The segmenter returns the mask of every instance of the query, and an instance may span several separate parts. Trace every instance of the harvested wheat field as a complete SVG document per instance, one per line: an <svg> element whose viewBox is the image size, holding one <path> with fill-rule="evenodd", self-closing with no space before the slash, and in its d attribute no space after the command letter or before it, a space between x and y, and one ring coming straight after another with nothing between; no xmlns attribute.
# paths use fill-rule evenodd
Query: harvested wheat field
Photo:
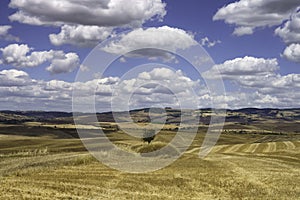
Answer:
<svg viewBox="0 0 300 200"><path fill-rule="evenodd" d="M192 145L182 157L166 168L151 173L139 174L132 174L120 172L103 165L95 159L83 148L79 139L72 139L24 136L1 135L0 160L0 199L300 199L300 140L295 137L285 138L280 141L280 136L276 136L276 140L267 142L256 142L273 138L273 136L222 134L221 138L210 154L204 159L197 158L204 134L199 133ZM172 136L171 132L161 133L151 144L128 138L121 133L110 134L109 138L118 145L133 150L138 146L150 149L151 146L160 145L167 141Z"/></svg>

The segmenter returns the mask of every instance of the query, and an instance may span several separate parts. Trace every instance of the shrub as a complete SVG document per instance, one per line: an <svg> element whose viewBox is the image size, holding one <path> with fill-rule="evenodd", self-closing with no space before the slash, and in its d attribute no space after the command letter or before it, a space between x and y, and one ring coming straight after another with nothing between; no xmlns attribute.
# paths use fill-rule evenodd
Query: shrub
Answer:
<svg viewBox="0 0 300 200"><path fill-rule="evenodd" d="M148 142L149 145L154 139L155 137L155 130L152 129L148 130L146 129L143 136L142 140L145 142Z"/></svg>

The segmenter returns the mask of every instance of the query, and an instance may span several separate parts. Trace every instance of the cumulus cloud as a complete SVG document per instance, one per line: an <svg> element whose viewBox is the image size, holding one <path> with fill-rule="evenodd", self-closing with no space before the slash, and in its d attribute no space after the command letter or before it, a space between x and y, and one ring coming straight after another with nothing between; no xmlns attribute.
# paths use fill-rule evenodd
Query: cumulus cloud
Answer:
<svg viewBox="0 0 300 200"><path fill-rule="evenodd" d="M181 29L165 26L161 27L157 27L149 28L145 29L139 28L127 33L122 35L116 40L106 45L103 49L106 52L121 55L128 53L127 56L139 56L151 58L163 57L167 60L171 60L174 59L174 56L167 52L158 49L166 49L166 48L170 51L175 52L179 49L187 49L197 44L198 43L194 40L194 36Z"/></svg>
<svg viewBox="0 0 300 200"><path fill-rule="evenodd" d="M12 69L14 70L6 70L0 71L0 87L20 86L29 85L30 85L36 82L36 81L31 79L27 73L23 71L16 70Z"/></svg>
<svg viewBox="0 0 300 200"><path fill-rule="evenodd" d="M188 77L180 70L175 71L167 68L155 68L151 70L139 73L136 77L131 77L127 79L121 79L118 77L109 77L97 78L84 82L69 82L58 80L45 81L32 79L26 72L18 70L6 70L0 71L0 103L1 109L20 109L57 110L70 111L72 103L72 95L73 89L76 89L78 96L75 102L82 102L83 108L79 111L89 112L92 110L86 110L86 104L91 97L95 97L97 111L107 111L111 109L110 105L112 101L119 102L124 102L124 96L131 96L130 100L128 104L130 108L135 108L157 106L171 106L175 108L181 106L185 108L210 107L212 98L202 81L198 80L193 80ZM254 84L244 84L243 77L248 70L244 70L246 65L243 65L238 75L230 70L220 69L221 74L226 74L227 79L234 81L241 82L241 87L246 87L252 90L231 91L224 95L215 97L214 102L219 105L226 108L259 107L299 107L300 89L300 74L290 74L285 76L281 76L275 72L276 68L275 61L265 59L265 61L252 59L255 72L252 77L257 76L255 82L265 76L265 81L260 83L264 85ZM179 105L177 96L184 100L182 105ZM260 62L265 68L258 66ZM235 65L229 62L227 65Z"/></svg>
<svg viewBox="0 0 300 200"><path fill-rule="evenodd" d="M0 105L1 109L36 110L52 110L71 111L72 99L72 92L74 88L80 90L81 94L80 98L90 98L92 94L101 95L101 99L98 100L98 102L105 99L106 103L110 101L104 98L104 94L111 95L112 91L112 86L116 84L119 78L115 77L108 77L100 79L96 79L85 82L67 82L59 80L54 80L48 81L32 79L26 72L20 70L16 70L6 70L0 71ZM96 91L92 89L96 87Z"/></svg>
<svg viewBox="0 0 300 200"><path fill-rule="evenodd" d="M90 70L90 68L88 66L84 65L80 65L80 71L85 72L91 71Z"/></svg>
<svg viewBox="0 0 300 200"><path fill-rule="evenodd" d="M240 0L234 3L230 3L217 11L212 20L224 20L226 23L235 25L235 29L233 33L235 36L249 35L253 34L256 28L263 27L261 28L267 27L280 26L275 29L275 34L282 38L285 43L289 45L285 50L283 54L284 57L291 61L299 62L298 44L300 44L300 4L299 0L288 0L284 1L280 0L267 0L263 1L249 0Z"/></svg>
<svg viewBox="0 0 300 200"><path fill-rule="evenodd" d="M9 41L17 41L21 40L19 38L8 33L9 31L12 27L13 26L7 25L2 25L4 26L0 26L0 39L6 40Z"/></svg>
<svg viewBox="0 0 300 200"><path fill-rule="evenodd" d="M128 52L134 50L142 48L160 48L164 49L166 47L172 51L176 51L178 49L186 49L194 45L196 45L196 41L194 40L194 36L181 29L166 26L161 27L154 27L145 29L139 28L132 31L126 34L121 35L120 39L109 44L102 49L108 52L118 54L123 54Z"/></svg>
<svg viewBox="0 0 300 200"><path fill-rule="evenodd" d="M12 21L17 21L21 23L36 25L53 25L60 26L64 24L76 24L93 26L92 25L109 27L110 26L122 26L126 25L135 26L140 25L147 20L157 17L157 18L161 18L166 14L165 5L161 0L83 0L82 1L76 0L63 0L65 1L57 0L46 1L40 0L11 0L9 7L19 10L13 14L8 18Z"/></svg>
<svg viewBox="0 0 300 200"><path fill-rule="evenodd" d="M60 33L56 34L50 34L49 37L50 40L53 45L58 46L65 44L70 44L72 45L85 47L94 46L107 38L112 34L113 28L109 27L90 26L76 25L62 25Z"/></svg>
<svg viewBox="0 0 300 200"><path fill-rule="evenodd" d="M282 54L283 57L290 61L300 63L300 10L296 11L298 12L293 13L293 14L290 19L286 21L282 27L278 27L275 31L275 34L282 38L284 42L288 45Z"/></svg>
<svg viewBox="0 0 300 200"><path fill-rule="evenodd" d="M55 58L51 61L51 65L45 69L48 71L52 73L50 74L68 73L73 71L79 66L80 62L78 55L74 53L69 53L67 54L66 54L62 57Z"/></svg>
<svg viewBox="0 0 300 200"><path fill-rule="evenodd" d="M126 63L127 61L125 57L121 57L119 60L120 63Z"/></svg>
<svg viewBox="0 0 300 200"><path fill-rule="evenodd" d="M264 83L268 78L276 76L276 72L279 68L278 63L276 59L271 59L257 58L247 56L243 58L238 58L231 60L226 61L222 64L215 65L208 71L203 74L204 77L209 79L220 78L237 81L240 84L247 86L251 86L260 84L264 84Z"/></svg>
<svg viewBox="0 0 300 200"><path fill-rule="evenodd" d="M35 51L26 44L11 44L6 47L0 49L2 53L2 57L1 62L2 64L11 65L17 67L35 67L47 62L51 65L46 69L52 73L61 73L70 72L74 70L79 64L79 57L74 53L68 53L66 54L62 51L56 51L52 50L46 51Z"/></svg>
<svg viewBox="0 0 300 200"><path fill-rule="evenodd" d="M284 57L289 60L295 62L300 63L300 44L292 44L290 45L285 49L283 53L283 57Z"/></svg>
<svg viewBox="0 0 300 200"><path fill-rule="evenodd" d="M285 20L289 19L290 15L299 7L299 0L284 0L286 1L278 0L266 0L262 1L252 0L242 0L229 4L218 10L216 14L214 15L213 20L224 20L226 23L235 25L236 27L234 34L239 35L252 34L255 28L262 27L269 27L279 25Z"/></svg>
<svg viewBox="0 0 300 200"><path fill-rule="evenodd" d="M245 57L226 61L222 64L216 65L210 70L204 73L204 77L208 79L223 78L223 80L228 80L232 83L234 83L240 92L229 92L225 102L225 104L232 108L251 107L298 107L299 105L296 99L300 97L300 74L290 74L283 76L278 73L279 67L276 59L269 59L249 57ZM219 102L223 102L220 98Z"/></svg>
<svg viewBox="0 0 300 200"><path fill-rule="evenodd" d="M199 88L203 88L203 84L200 84L199 80L194 81L189 78L180 70L175 71L167 68L154 68L153 70L147 71L142 72L131 78L119 80L114 84L112 93L112 97L107 104L111 101L113 106L114 106L114 110L124 110L128 107L132 109L134 108L149 107L167 107L165 106L179 107L178 97L185 100L181 106L185 108L197 108L198 103L196 98L194 92L204 92ZM101 95L101 99L107 95L105 92L104 95ZM126 100L129 100L127 104ZM125 102L121 104L119 102Z"/></svg>
<svg viewBox="0 0 300 200"><path fill-rule="evenodd" d="M161 0L85 0L81 1L77 0L54 0L50 1L34 0L22 1L24 0L11 0L9 6L18 10L8 18L12 21L16 21L27 24L45 26L59 26L61 29L59 33L54 33L49 35L50 42L54 45L59 46L65 44L69 44L82 47L87 47L94 46L106 39L118 28L135 28L140 26L147 21L152 20L162 20L166 13L165 6L167 5Z"/></svg>
<svg viewBox="0 0 300 200"><path fill-rule="evenodd" d="M52 50L48 51L30 52L34 49L27 46L29 45L24 44L18 45L20 44L11 44L6 47L0 49L2 52L2 62L5 64L12 65L18 67L34 67L39 65L49 60L54 59L52 58L56 56L60 56L63 54L62 51L57 52Z"/></svg>
<svg viewBox="0 0 300 200"><path fill-rule="evenodd" d="M207 37L205 37L201 39L201 45L204 46L209 47L207 48L213 47L217 44L221 43L221 41L219 40L212 41Z"/></svg>
<svg viewBox="0 0 300 200"><path fill-rule="evenodd" d="M229 80L239 84L238 86L250 88L255 89L266 94L271 94L275 93L279 90L291 91L296 89L300 89L300 74L290 74L283 76L278 73L280 68L276 59L269 59L249 57L245 57L243 58L238 58L231 60L225 61L224 63L213 66L210 70L204 73L203 75L206 79L210 79L223 78L223 80ZM283 91L279 92L282 93Z"/></svg>
<svg viewBox="0 0 300 200"><path fill-rule="evenodd" d="M233 31L233 35L239 36L246 35L251 35L255 32L254 31L252 27L242 27L244 26L235 28L234 33Z"/></svg>
<svg viewBox="0 0 300 200"><path fill-rule="evenodd" d="M271 83L274 88L289 89L297 88L300 89L300 74L289 74L285 76L280 76L273 81Z"/></svg>
<svg viewBox="0 0 300 200"><path fill-rule="evenodd" d="M17 70L6 70L0 71L0 102L8 99L16 104L19 101L24 103L23 109L31 105L31 109L62 110L71 110L73 89L75 89L79 95L77 100L84 103L89 102L85 99L96 95L96 104L103 109L109 110L112 98L118 102L118 98L124 101L123 97L129 95L133 95L129 107L140 107L170 105L178 106L177 100L173 93L185 99L186 101L184 107L189 107L197 104L197 99L193 98L194 89L199 89L200 85L198 81L194 81L187 77L179 70L175 71L164 68L156 68L150 71L141 73L135 77L123 80L117 77L110 77L98 78L83 82L67 82L59 80L53 80L49 81L37 80L31 79L26 72ZM12 109L8 107L4 109ZM7 107L9 104L5 104ZM107 105L104 107L100 106Z"/></svg>
<svg viewBox="0 0 300 200"><path fill-rule="evenodd" d="M281 37L285 43L289 44L294 43L300 43L300 11L294 13L288 21L286 21L282 27L278 27L275 31L275 34Z"/></svg>

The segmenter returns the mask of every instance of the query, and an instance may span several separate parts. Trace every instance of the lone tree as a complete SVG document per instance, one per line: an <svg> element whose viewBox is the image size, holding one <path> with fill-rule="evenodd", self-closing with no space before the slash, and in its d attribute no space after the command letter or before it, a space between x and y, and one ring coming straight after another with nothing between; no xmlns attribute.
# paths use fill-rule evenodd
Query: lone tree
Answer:
<svg viewBox="0 0 300 200"><path fill-rule="evenodd" d="M144 142L148 142L149 145L153 139L154 141L155 135L155 130L152 129L150 130L145 129L145 131L142 139Z"/></svg>

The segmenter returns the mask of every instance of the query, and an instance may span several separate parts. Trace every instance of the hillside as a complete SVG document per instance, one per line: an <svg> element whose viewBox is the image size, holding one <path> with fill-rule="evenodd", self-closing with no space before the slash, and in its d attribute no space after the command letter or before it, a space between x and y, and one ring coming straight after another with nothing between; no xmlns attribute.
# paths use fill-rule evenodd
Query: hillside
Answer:
<svg viewBox="0 0 300 200"><path fill-rule="evenodd" d="M274 119L275 120L280 119L288 121L289 120L300 120L300 109L273 109L269 108L267 109L247 108L242 109L234 110L227 109L227 119L231 120L238 117L246 121L246 116L250 117L270 119ZM4 111L0 111L0 122L3 122L11 120L22 121L31 121L60 120L62 121L67 120L74 115L70 112L57 112L35 111L10 111L6 110ZM158 108L156 109L151 108L151 111L150 108L140 109L128 111L133 118L141 118L141 120L148 120L148 115L149 111L154 113L159 114L166 112L169 122L172 118L176 118L180 117L181 111L177 109L173 109L169 108L163 109ZM113 122L113 112L105 112L103 113L96 113L100 121ZM209 109L201 109L197 110L183 110L183 112L201 113L205 116L209 116L212 111ZM77 116L81 116L86 117L92 115L88 113L76 113ZM122 115L122 111L117 114Z"/></svg>

